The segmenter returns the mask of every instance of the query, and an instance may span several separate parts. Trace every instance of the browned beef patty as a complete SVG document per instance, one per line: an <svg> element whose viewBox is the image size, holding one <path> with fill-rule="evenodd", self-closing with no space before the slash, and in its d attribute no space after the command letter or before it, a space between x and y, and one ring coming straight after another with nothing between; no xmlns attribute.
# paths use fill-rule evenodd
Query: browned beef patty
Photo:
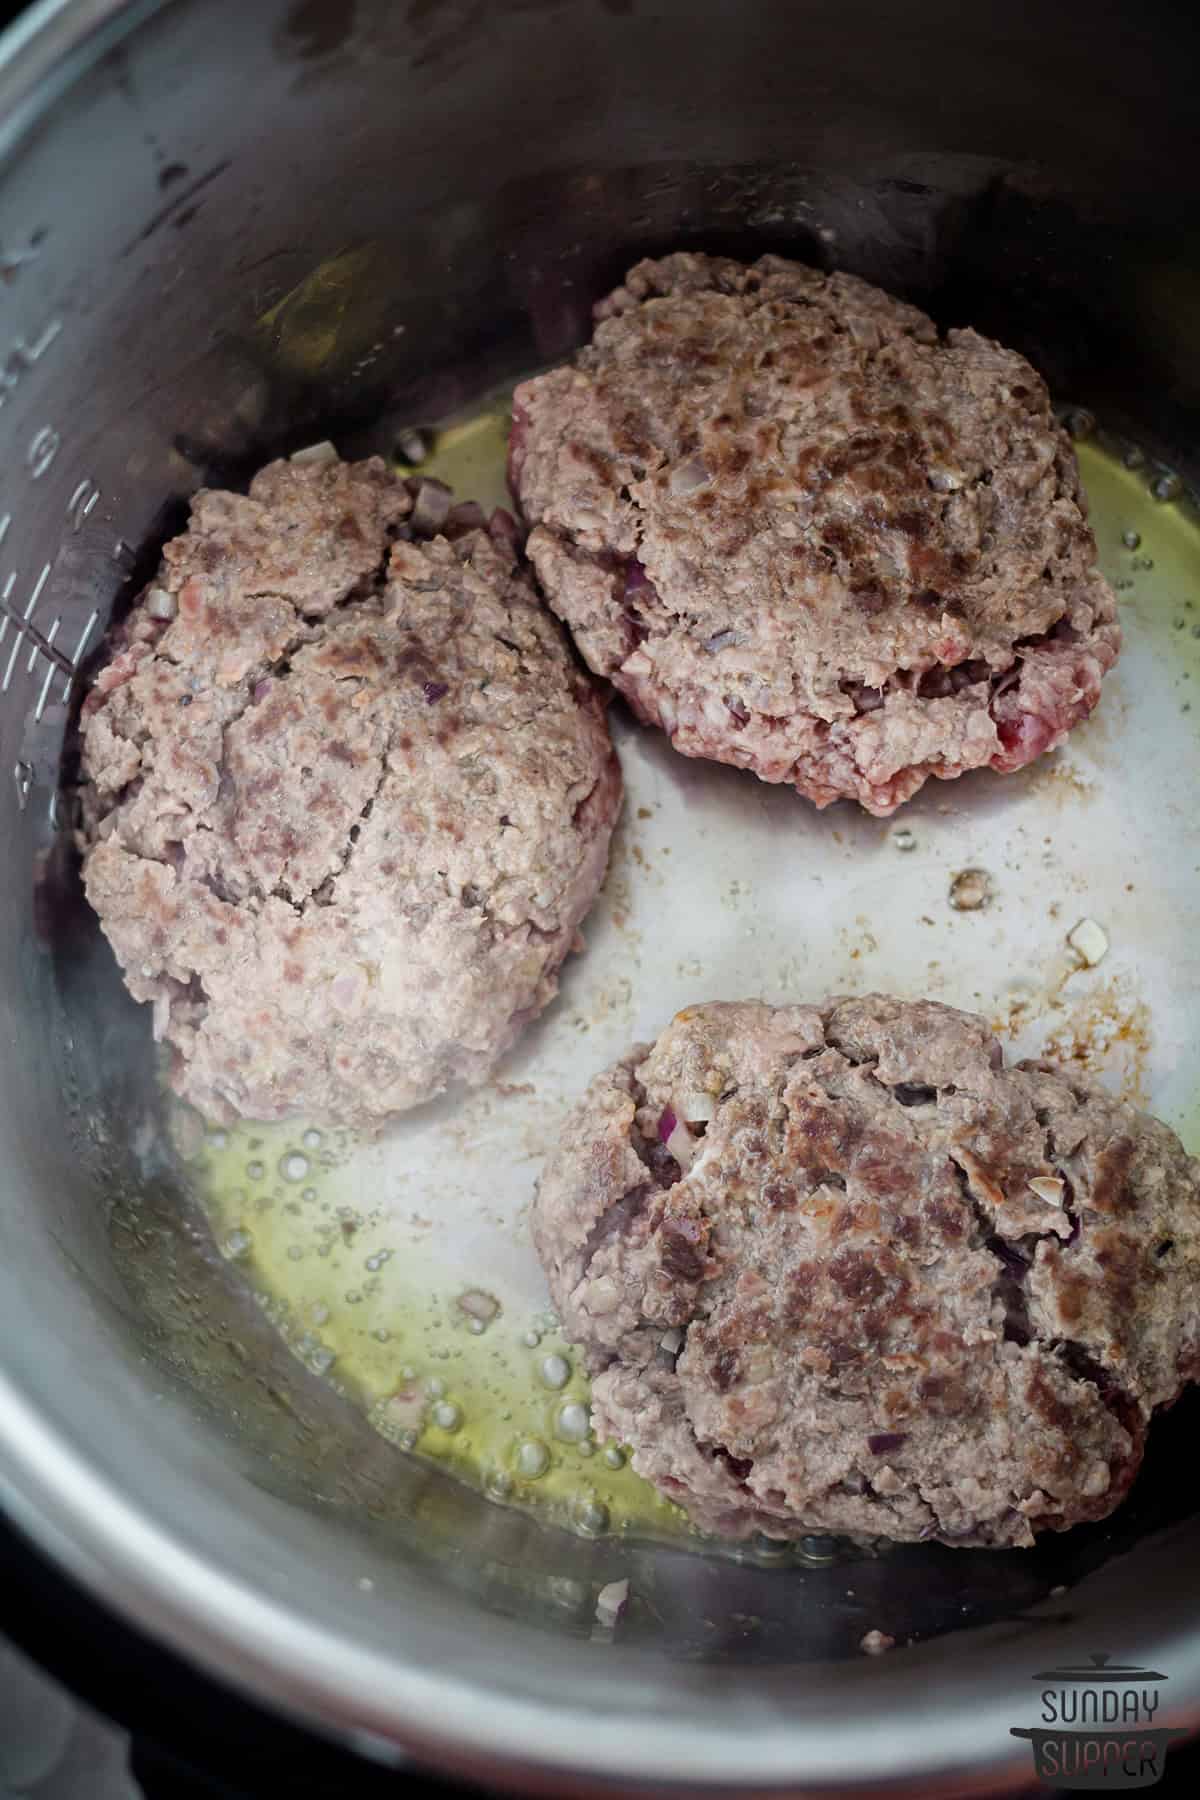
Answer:
<svg viewBox="0 0 1200 1800"><path fill-rule="evenodd" d="M643 720L661 726L681 752L747 767L766 780L791 783L820 806L850 796L876 814L889 814L932 775L947 778L981 766L1010 772L1057 745L1092 709L1121 642L1113 594L1099 573L1075 456L1038 375L1022 357L966 329L940 336L926 315L857 279L768 256L753 265L684 253L641 263L598 309L595 336L574 362L521 385L515 394L510 481L532 530L528 550L544 589L591 667L612 680Z"/></svg>
<svg viewBox="0 0 1200 1800"><path fill-rule="evenodd" d="M593 1373L593 1428L633 1447L633 1466L677 1501L704 1530L727 1534L833 1532L978 1545L1030 1544L1035 1532L1106 1516L1126 1493L1140 1463L1148 1420L1200 1370L1200 1168L1167 1127L1091 1085L1037 1063L1008 1068L984 1020L937 1004L872 997L774 1009L759 1003L702 1005L680 1013L654 1045L640 1047L595 1081L569 1119L541 1180L533 1215L534 1237L568 1336L583 1347Z"/></svg>
<svg viewBox="0 0 1200 1800"><path fill-rule="evenodd" d="M187 533L166 546L161 570L123 628L83 707L84 884L136 999L153 1003L155 1032L171 1046L176 1089L214 1119L308 1116L369 1126L437 1094L454 1078L478 1083L557 989L556 973L601 882L622 786L601 703L519 564L506 514L484 529L478 507L453 510L438 484L401 482L379 461L274 462L255 478L248 494L198 493Z"/></svg>

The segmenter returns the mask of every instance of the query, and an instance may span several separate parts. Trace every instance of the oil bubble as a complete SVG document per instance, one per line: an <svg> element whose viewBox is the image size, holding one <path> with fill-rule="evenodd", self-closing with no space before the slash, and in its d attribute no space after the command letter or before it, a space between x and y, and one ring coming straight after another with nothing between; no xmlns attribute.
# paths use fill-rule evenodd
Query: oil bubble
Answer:
<svg viewBox="0 0 1200 1800"><path fill-rule="evenodd" d="M398 460L415 467L426 461L431 452L433 444L433 434L429 430L419 427L410 427L401 432L396 442L396 452Z"/></svg>
<svg viewBox="0 0 1200 1800"><path fill-rule="evenodd" d="M626 1460L624 1452L617 1445L608 1445L603 1452L603 1460L609 1469L618 1470L624 1467Z"/></svg>
<svg viewBox="0 0 1200 1800"><path fill-rule="evenodd" d="M448 1433L457 1432L463 1423L463 1413L461 1407L450 1401L440 1401L432 1408L431 1417L434 1424L441 1430Z"/></svg>
<svg viewBox="0 0 1200 1800"><path fill-rule="evenodd" d="M1151 485L1151 492L1154 499L1160 502L1172 501L1178 498L1182 488L1181 478L1174 472L1166 471L1159 475Z"/></svg>
<svg viewBox="0 0 1200 1800"><path fill-rule="evenodd" d="M290 1261L300 1261L303 1257L303 1248L297 1244L291 1244L287 1250L287 1256Z"/></svg>
<svg viewBox="0 0 1200 1800"><path fill-rule="evenodd" d="M304 1180L309 1171L309 1159L298 1151L287 1152L281 1159L278 1166L281 1177L286 1181L296 1183Z"/></svg>
<svg viewBox="0 0 1200 1800"><path fill-rule="evenodd" d="M891 834L893 844L896 849L904 853L912 852L916 848L917 840L912 831L908 827L902 826L893 830Z"/></svg>
<svg viewBox="0 0 1200 1800"><path fill-rule="evenodd" d="M246 1173L249 1180L255 1182L262 1180L266 1172L265 1165L262 1161L256 1159L249 1162L246 1166Z"/></svg>
<svg viewBox="0 0 1200 1800"><path fill-rule="evenodd" d="M560 1408L555 1421L555 1433L562 1441L579 1444L588 1437L590 1429L590 1420L588 1407L578 1402L569 1402Z"/></svg>
<svg viewBox="0 0 1200 1800"><path fill-rule="evenodd" d="M835 1540L827 1536L807 1535L800 1539L796 1549L800 1559L811 1566L825 1566L834 1562L835 1550Z"/></svg>
<svg viewBox="0 0 1200 1800"><path fill-rule="evenodd" d="M534 1480L543 1476L550 1469L551 1459L548 1447L539 1439L527 1439L520 1444L517 1452L516 1463L518 1473L527 1479Z"/></svg>
<svg viewBox="0 0 1200 1800"><path fill-rule="evenodd" d="M303 1133L301 1141L304 1146L309 1149L317 1149L323 1141L323 1135L317 1128L309 1128Z"/></svg>
<svg viewBox="0 0 1200 1800"><path fill-rule="evenodd" d="M584 1499L576 1504L572 1514L572 1521L578 1531L583 1535L594 1537L601 1535L607 1530L610 1522L610 1516L608 1508L593 1496Z"/></svg>
<svg viewBox="0 0 1200 1800"><path fill-rule="evenodd" d="M511 1475L506 1470L496 1470L491 1473L486 1482L486 1491L496 1499L506 1499L513 1493L515 1484Z"/></svg>
<svg viewBox="0 0 1200 1800"><path fill-rule="evenodd" d="M402 1450L411 1451L416 1447L418 1440L418 1432L411 1427L401 1432L397 1440Z"/></svg>
<svg viewBox="0 0 1200 1800"><path fill-rule="evenodd" d="M320 1348L311 1355L311 1365L317 1374L323 1375L328 1373L332 1368L337 1360L336 1353L325 1348Z"/></svg>
<svg viewBox="0 0 1200 1800"><path fill-rule="evenodd" d="M317 1199L317 1190L310 1186L302 1190L301 1197L302 1200L310 1203Z"/></svg>
<svg viewBox="0 0 1200 1800"><path fill-rule="evenodd" d="M530 1329L523 1334L522 1343L529 1348L535 1348L539 1346L541 1342L541 1334L536 1330Z"/></svg>
<svg viewBox="0 0 1200 1800"><path fill-rule="evenodd" d="M243 1228L238 1227L230 1231L225 1240L225 1253L231 1258L239 1258L244 1256L252 1249L253 1241L251 1233Z"/></svg>
<svg viewBox="0 0 1200 1800"><path fill-rule="evenodd" d="M207 1141L210 1147L217 1151L222 1151L228 1146L228 1132L221 1128L214 1128L208 1133Z"/></svg>
<svg viewBox="0 0 1200 1800"><path fill-rule="evenodd" d="M556 1391L565 1387L571 1379L571 1365L564 1356L554 1353L543 1358L539 1368L540 1377L545 1386Z"/></svg>
<svg viewBox="0 0 1200 1800"><path fill-rule="evenodd" d="M1141 535L1136 529L1128 528L1122 532L1122 542L1125 547L1131 550L1139 549L1141 542Z"/></svg>
<svg viewBox="0 0 1200 1800"><path fill-rule="evenodd" d="M439 1399L446 1394L446 1383L442 1378L434 1376L427 1379L424 1385L426 1394L432 1399Z"/></svg>

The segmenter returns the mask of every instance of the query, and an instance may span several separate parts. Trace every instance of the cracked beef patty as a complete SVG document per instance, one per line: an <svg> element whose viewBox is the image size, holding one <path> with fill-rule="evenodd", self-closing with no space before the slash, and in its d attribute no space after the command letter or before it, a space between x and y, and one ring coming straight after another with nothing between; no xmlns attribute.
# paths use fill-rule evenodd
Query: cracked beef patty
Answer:
<svg viewBox="0 0 1200 1800"><path fill-rule="evenodd" d="M1151 1412L1173 1401L1200 1369L1200 1166L1166 1127L1096 1087L1037 1063L1008 1068L984 1020L940 1005L871 997L804 1006L709 1004L682 1011L653 1046L641 1046L596 1080L572 1115L542 1178L533 1214L534 1237L568 1336L584 1348L593 1374L593 1428L632 1447L634 1466L712 1533L787 1537L813 1531L980 1545L1028 1545L1036 1532L1107 1515L1125 1495L1139 1465Z"/></svg>
<svg viewBox="0 0 1200 1800"><path fill-rule="evenodd" d="M933 775L948 778L981 766L1011 772L1053 747L1092 710L1121 643L1114 598L1099 570L1075 456L1036 371L1020 356L966 329L940 335L924 314L858 279L767 256L750 267L723 258L678 254L640 264L598 309L595 336L573 363L520 385L515 396L509 479L532 530L527 549L545 591L592 669L610 678L643 720L661 726L680 752L746 767L767 781L792 783L820 807L846 796L887 815Z"/></svg>
<svg viewBox="0 0 1200 1800"><path fill-rule="evenodd" d="M622 785L601 702L518 563L511 519L451 504L440 483L400 481L378 460L275 462L255 476L248 497L212 490L195 496L189 530L166 547L160 572L122 629L84 707L82 807L85 887L136 999L153 1002L155 1033L172 1047L174 1087L214 1119L309 1116L368 1126L437 1094L454 1078L477 1083L557 990L556 973L602 880Z"/></svg>

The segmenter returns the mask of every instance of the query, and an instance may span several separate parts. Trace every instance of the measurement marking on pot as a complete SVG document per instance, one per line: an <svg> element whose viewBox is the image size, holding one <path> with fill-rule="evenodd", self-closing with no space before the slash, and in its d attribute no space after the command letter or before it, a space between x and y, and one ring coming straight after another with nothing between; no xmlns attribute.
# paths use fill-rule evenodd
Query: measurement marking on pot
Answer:
<svg viewBox="0 0 1200 1800"><path fill-rule="evenodd" d="M73 683L77 677L80 663L99 619L99 612L94 608L84 625L71 658L72 667L64 682L60 698L65 702L69 697Z"/></svg>
<svg viewBox="0 0 1200 1800"><path fill-rule="evenodd" d="M91 513L101 496L101 490L91 479L85 478L78 483L67 504L67 512L74 532L78 532L86 519Z"/></svg>
<svg viewBox="0 0 1200 1800"><path fill-rule="evenodd" d="M61 624L61 619L56 618L45 637L41 642L34 640L27 666L27 673L32 673L36 665L39 655L43 655L53 649L54 642Z"/></svg>
<svg viewBox="0 0 1200 1800"><path fill-rule="evenodd" d="M40 252L38 246L31 242L26 248L7 250L0 246L0 278L7 283L25 266L37 260Z"/></svg>
<svg viewBox="0 0 1200 1800"><path fill-rule="evenodd" d="M9 396L17 387L26 374L34 367L62 331L62 321L55 319L47 324L32 345L19 338L11 344L0 370L0 408L5 405Z"/></svg>
<svg viewBox="0 0 1200 1800"><path fill-rule="evenodd" d="M36 723L42 720L48 701L50 687L56 672L56 664L52 662L47 669L35 708L34 718ZM60 621L56 620L47 640L48 645L53 643ZM68 676L64 689L64 697L70 691L71 679Z"/></svg>
<svg viewBox="0 0 1200 1800"><path fill-rule="evenodd" d="M9 615L16 627L17 634L8 661L5 674L0 686L0 693L7 692L10 686L16 663L24 637L49 570L47 564L34 589L24 615L19 617L10 610ZM7 605L15 580L15 573L10 575L4 591L4 599Z"/></svg>
<svg viewBox="0 0 1200 1800"><path fill-rule="evenodd" d="M61 446L61 436L53 427L43 426L35 434L31 441L26 454L26 460L32 480L37 480L46 474L53 463Z"/></svg>
<svg viewBox="0 0 1200 1800"><path fill-rule="evenodd" d="M16 629L16 636L11 650L3 679L0 683L0 694L9 690L22 644L28 638L33 645L29 665L31 672L39 652L48 657L52 664L61 667L69 667L63 653L53 648L53 633L50 639L45 638L31 620L51 570L51 564L46 562L35 584L23 615L18 615L11 609L10 598L16 579L15 572L11 573L0 598L6 610L5 627L10 618Z"/></svg>

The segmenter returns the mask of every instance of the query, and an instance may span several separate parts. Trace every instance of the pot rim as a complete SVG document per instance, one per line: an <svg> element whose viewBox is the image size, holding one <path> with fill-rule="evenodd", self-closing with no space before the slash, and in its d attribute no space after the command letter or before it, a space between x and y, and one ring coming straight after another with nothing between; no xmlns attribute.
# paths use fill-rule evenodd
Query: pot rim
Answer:
<svg viewBox="0 0 1200 1800"><path fill-rule="evenodd" d="M448 1770L497 1773L496 1758L510 1781L522 1775L619 1782L626 1795L640 1782L654 1791L843 1794L853 1791L935 1794L943 1777L961 1794L965 1776L976 1794L1004 1791L1013 1781L1013 1762L980 1749L1007 1739L1013 1702L1001 1697L949 1716L939 1710L937 1732L908 1731L909 1748L926 1750L898 1769L897 1733L901 1720L882 1694L868 1729L855 1728L853 1771L847 1771L845 1722L762 1723L750 1738L726 1724L681 1726L666 1709L615 1731L611 1715L511 1696L409 1659L384 1657L258 1592L187 1546L93 1469L0 1370L0 1502L31 1540L102 1602L217 1677L268 1702L292 1720L321 1729L376 1760L399 1762L408 1752ZM452 1720L452 1734L431 1730L429 1721Z"/></svg>

